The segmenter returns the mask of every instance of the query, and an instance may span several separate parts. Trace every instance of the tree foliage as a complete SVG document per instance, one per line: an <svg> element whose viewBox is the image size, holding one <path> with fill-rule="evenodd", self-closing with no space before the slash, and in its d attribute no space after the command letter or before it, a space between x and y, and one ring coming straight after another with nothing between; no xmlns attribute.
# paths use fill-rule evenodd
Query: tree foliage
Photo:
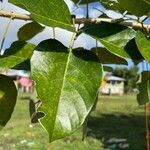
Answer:
<svg viewBox="0 0 150 150"><path fill-rule="evenodd" d="M71 134L79 127L83 124L86 118L92 110L96 99L96 94L102 80L103 73L103 69L111 69L103 66L107 64L127 64L128 59L131 59L136 65L144 60L150 63L150 52L149 48L150 42L148 37L150 32L148 27L143 26L144 21L142 16L149 17L150 4L150 0L131 0L133 1L123 0L71 0L80 8L80 4L88 6L89 3L96 2L100 3L108 10L112 10L122 15L122 18L116 20L107 17L105 13L99 17L105 16L106 18L99 24L86 22L81 28L76 28L75 23L75 19L72 19L70 10L69 10L67 1L61 0L45 0L43 4L43 0L9 0L9 2L26 10L29 11L32 21L19 29L18 34L18 40L11 45L0 58L0 67L5 69L12 68L22 69L26 70L31 68L31 77L35 83L38 97L41 102L41 104L36 111L44 113L44 116L38 119L44 128L48 132L50 141L53 141ZM16 91L14 85L7 76L1 76L0 79L1 83L0 112L5 112L4 118L0 116L0 127L5 125L10 118L16 101ZM30 41L34 36L43 31L45 26L48 26L53 28L58 27L69 31L73 34L72 39L67 39L71 42L69 47L64 46L61 41L54 39L48 39L35 44L30 43ZM83 33L91 37L96 41L102 44L102 48L98 47L93 48L91 51L80 48L74 49L73 46L74 41L79 37L81 33ZM141 81L139 91L138 100L140 104L144 104L150 100L148 93L146 100L143 101L141 95L146 94L149 89L149 82L150 76ZM134 28L134 23L141 24L140 28ZM131 72L132 79L137 75L133 74L133 70ZM128 20L128 24L120 22ZM111 19L111 23L107 20ZM3 40L4 42L5 37L4 35ZM2 86L3 83L4 89Z"/></svg>
<svg viewBox="0 0 150 150"><path fill-rule="evenodd" d="M134 89L137 88L137 83L139 79L139 69L137 66L133 66L129 68L125 67L118 67L114 69L113 68L112 75L120 77L125 79L125 92L133 92Z"/></svg>

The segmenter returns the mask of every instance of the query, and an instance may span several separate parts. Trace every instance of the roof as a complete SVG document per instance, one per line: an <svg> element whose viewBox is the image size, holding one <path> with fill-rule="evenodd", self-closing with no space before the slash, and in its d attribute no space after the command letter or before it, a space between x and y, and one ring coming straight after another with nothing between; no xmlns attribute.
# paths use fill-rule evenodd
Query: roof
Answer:
<svg viewBox="0 0 150 150"><path fill-rule="evenodd" d="M106 76L105 79L107 81L125 81L125 79L119 77L113 76Z"/></svg>
<svg viewBox="0 0 150 150"><path fill-rule="evenodd" d="M8 76L18 76L29 77L30 75L30 73L28 72L26 72L22 70L17 70L11 69L6 72L8 73L4 73Z"/></svg>

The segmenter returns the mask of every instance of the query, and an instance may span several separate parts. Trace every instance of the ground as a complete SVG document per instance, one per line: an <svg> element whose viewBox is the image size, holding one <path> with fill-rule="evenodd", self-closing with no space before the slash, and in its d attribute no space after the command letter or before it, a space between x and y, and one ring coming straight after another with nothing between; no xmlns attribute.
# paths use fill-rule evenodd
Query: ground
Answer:
<svg viewBox="0 0 150 150"><path fill-rule="evenodd" d="M83 142L82 139L82 133L80 128L76 133L71 136L61 140L48 144L48 136L46 132L37 124L32 127L30 123L29 115L28 110L28 100L23 100L20 98L18 98L17 104L13 115L11 119L4 129L0 133L0 150L107 150L120 150L113 145L109 145L104 141L106 141L112 138L126 139L129 146L128 150L145 150L145 137L144 116L144 112L143 107L139 107L136 101L136 97L132 95L126 96L111 96L113 97L105 96L100 96L96 109L89 118L87 132L87 136Z"/></svg>

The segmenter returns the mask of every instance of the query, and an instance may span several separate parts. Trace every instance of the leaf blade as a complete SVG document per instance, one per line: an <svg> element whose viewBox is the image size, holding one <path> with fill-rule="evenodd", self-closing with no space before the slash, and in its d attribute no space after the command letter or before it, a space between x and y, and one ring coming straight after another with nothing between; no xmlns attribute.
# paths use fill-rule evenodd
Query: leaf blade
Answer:
<svg viewBox="0 0 150 150"><path fill-rule="evenodd" d="M59 27L65 29L67 29L71 31L75 31L75 30L72 25L71 20L71 16L68 8L64 0L45 0L43 4L43 0L39 0L37 3L37 0L31 0L33 1L28 0L24 1L25 0L8 0L12 3L16 5L21 7L22 8L26 8L31 14L32 18L36 21L48 26L53 27Z"/></svg>
<svg viewBox="0 0 150 150"><path fill-rule="evenodd" d="M63 137L69 135L77 129L83 122L87 115L90 111L94 103L94 99L96 96L97 90L99 86L99 83L102 77L102 73L101 66L96 56L92 52L79 49L74 50L68 52L68 49L62 45L62 44L55 40L48 40L41 43L37 48L38 49L34 54L31 60L31 71L32 77L36 82L36 87L39 97L42 102L42 107L38 110L45 113L44 117L40 119L41 124L42 124L49 134L50 141L52 141ZM87 66L91 73L84 74L87 70ZM44 87L46 87L50 90L47 91ZM92 77L90 76L95 73L95 76ZM45 86L41 88L42 83ZM94 69L99 67L100 70ZM91 82L96 83L92 85ZM87 87L86 84L91 85ZM84 82L80 82L84 80Z"/></svg>
<svg viewBox="0 0 150 150"><path fill-rule="evenodd" d="M136 41L136 43L138 47L140 52L141 52L142 55L149 64L150 62L150 50L149 49L150 45L150 41L146 39L145 35L141 32L139 30L136 35L136 39L135 37Z"/></svg>
<svg viewBox="0 0 150 150"><path fill-rule="evenodd" d="M32 44L22 41L17 41L13 43L10 48L6 49L5 53L3 54L5 55L0 56L0 67L3 68L12 68L26 60L32 56L35 46Z"/></svg>
<svg viewBox="0 0 150 150"><path fill-rule="evenodd" d="M15 103L16 105L17 94L17 90L14 83L9 77L2 75L0 75L0 84L1 82L0 87L0 130L4 127L11 117L11 115L14 109Z"/></svg>
<svg viewBox="0 0 150 150"><path fill-rule="evenodd" d="M149 102L150 102L150 72L148 71L144 71L143 73L142 71L141 77L141 81L142 82L138 83L139 87L139 94L137 94L137 100L139 104L139 105L143 105Z"/></svg>
<svg viewBox="0 0 150 150"><path fill-rule="evenodd" d="M45 28L36 22L34 21L32 22L31 22L27 24L26 24L22 27L19 29L18 34L18 39L21 41L25 41L29 40L39 33L43 31L44 29Z"/></svg>

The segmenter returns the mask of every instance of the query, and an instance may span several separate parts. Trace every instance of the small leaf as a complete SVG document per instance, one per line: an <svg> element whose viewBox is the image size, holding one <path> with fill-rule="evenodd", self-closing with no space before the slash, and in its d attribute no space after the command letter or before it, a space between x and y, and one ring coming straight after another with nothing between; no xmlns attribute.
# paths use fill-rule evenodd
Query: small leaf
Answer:
<svg viewBox="0 0 150 150"><path fill-rule="evenodd" d="M101 63L104 64L113 64L124 65L128 65L128 62L124 59L115 55L107 50L106 48L98 47L96 48L92 48L91 50L97 54L99 58Z"/></svg>
<svg viewBox="0 0 150 150"><path fill-rule="evenodd" d="M139 1L135 0L118 0L118 1L122 7L132 14L133 15L140 17L145 15L149 15L150 9L150 0L137 0Z"/></svg>
<svg viewBox="0 0 150 150"><path fill-rule="evenodd" d="M35 45L25 42L21 41L23 42L19 41L17 41L13 43L10 48L5 51L4 55L0 56L0 68L11 68L17 65L31 57L33 53L35 46Z"/></svg>
<svg viewBox="0 0 150 150"><path fill-rule="evenodd" d="M38 22L51 27L58 27L70 30L71 31L75 31L75 30L72 25L71 20L71 16L68 8L64 0L37 0L39 1L35 0L9 0L9 2L10 2L24 9L24 8L30 12L33 19Z"/></svg>
<svg viewBox="0 0 150 150"><path fill-rule="evenodd" d="M36 84L36 88L38 96L42 103L42 106L37 110L44 113L46 115L39 121L49 134L50 141L55 141L53 140L59 139L71 134L73 132L81 125L82 125L86 117L92 109L102 77L102 68L97 57L93 52L81 49L70 50L56 40L47 40L40 43L37 47L31 59L31 75Z"/></svg>
<svg viewBox="0 0 150 150"><path fill-rule="evenodd" d="M148 71L144 71L143 73L142 71L142 76L141 83L137 84L139 85L139 94L137 96L137 100L139 104L139 105L143 105L147 103L148 102L150 102L150 72Z"/></svg>
<svg viewBox="0 0 150 150"><path fill-rule="evenodd" d="M103 70L109 72L113 72L113 68L109 66L103 66Z"/></svg>
<svg viewBox="0 0 150 150"><path fill-rule="evenodd" d="M135 39L135 38L131 40L130 40L125 47L126 54L127 52L128 54L135 64L137 64L141 62L142 60L143 62L143 57L140 52L136 44Z"/></svg>
<svg viewBox="0 0 150 150"><path fill-rule="evenodd" d="M125 12L125 10L120 4L117 0L100 0L101 3L106 9L113 10L117 11L121 13Z"/></svg>
<svg viewBox="0 0 150 150"><path fill-rule="evenodd" d="M146 38L144 34L142 32L138 31L136 35L136 43L138 47L140 52L141 52L142 55L149 64L150 62L150 48L149 50L150 46L150 41L147 39Z"/></svg>
<svg viewBox="0 0 150 150"><path fill-rule="evenodd" d="M43 31L44 29L44 27L39 24L38 23L34 21L35 22L31 22L27 24L26 24L22 27L19 29L18 34L18 39L21 41L25 41L29 40L39 33Z"/></svg>
<svg viewBox="0 0 150 150"><path fill-rule="evenodd" d="M14 109L15 103L16 105L17 94L17 90L14 83L9 77L2 75L0 75L0 130L4 127L11 117L12 113Z"/></svg>
<svg viewBox="0 0 150 150"><path fill-rule="evenodd" d="M36 104L37 106L37 102L33 102L35 101L33 99L29 99L29 110L31 121L31 123L38 123L39 121L37 120L41 118L45 115L41 112L37 112L36 108L37 110Z"/></svg>

